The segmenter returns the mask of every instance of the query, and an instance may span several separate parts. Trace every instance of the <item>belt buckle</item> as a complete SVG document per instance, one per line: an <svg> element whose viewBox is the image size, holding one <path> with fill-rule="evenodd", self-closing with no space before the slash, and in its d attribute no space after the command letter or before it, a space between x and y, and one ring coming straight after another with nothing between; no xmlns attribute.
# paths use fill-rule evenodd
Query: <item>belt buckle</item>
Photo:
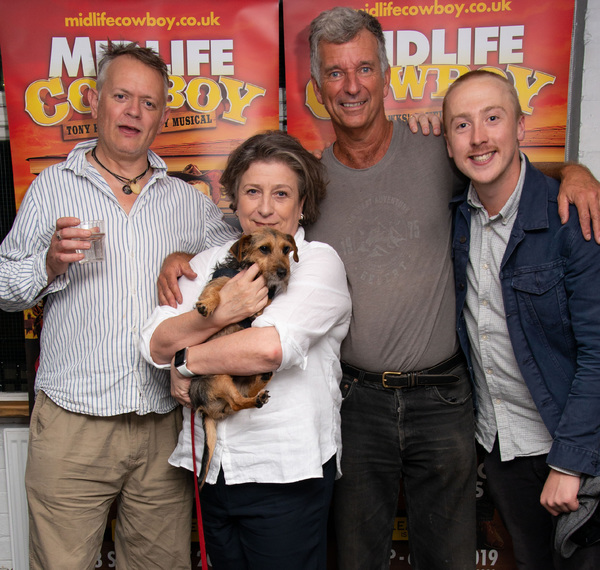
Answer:
<svg viewBox="0 0 600 570"><path fill-rule="evenodd" d="M387 383L387 375L401 376L403 374L402 372L392 371L387 371L382 374L382 384L384 388L394 388L396 387L389 386Z"/></svg>

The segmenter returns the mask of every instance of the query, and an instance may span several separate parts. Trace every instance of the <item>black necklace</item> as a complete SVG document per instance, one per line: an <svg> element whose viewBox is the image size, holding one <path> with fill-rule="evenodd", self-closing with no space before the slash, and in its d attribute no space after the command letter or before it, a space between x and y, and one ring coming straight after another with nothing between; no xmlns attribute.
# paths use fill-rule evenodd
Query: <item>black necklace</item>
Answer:
<svg viewBox="0 0 600 570"><path fill-rule="evenodd" d="M136 183L144 177L149 170L151 166L149 160L145 171L138 176L132 179L128 179L116 174L111 171L101 163L97 157L96 152L96 147L94 147L91 152L92 156L97 163L101 167L113 176L118 180L124 184L122 188L123 194L129 195L132 193L138 195L141 191L140 185Z"/></svg>

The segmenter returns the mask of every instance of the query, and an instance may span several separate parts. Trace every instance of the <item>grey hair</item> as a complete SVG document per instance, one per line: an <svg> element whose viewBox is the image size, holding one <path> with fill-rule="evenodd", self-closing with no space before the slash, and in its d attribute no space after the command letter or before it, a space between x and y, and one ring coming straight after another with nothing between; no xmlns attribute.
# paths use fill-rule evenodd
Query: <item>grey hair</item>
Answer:
<svg viewBox="0 0 600 570"><path fill-rule="evenodd" d="M106 79L108 69L113 61L119 57L126 55L132 57L151 68L155 70L160 74L163 81L164 89L165 105L168 99L169 78L166 64L160 56L151 48L141 47L135 42L120 44L109 40L107 44L100 47L103 49L103 55L98 64L98 73L96 81L96 88L99 94Z"/></svg>
<svg viewBox="0 0 600 570"><path fill-rule="evenodd" d="M309 39L310 51L310 62L311 74L320 88L321 82L321 62L319 50L319 45L321 41L337 44L347 43L355 38L362 30L366 30L374 35L378 44L378 55L381 67L381 72L383 76L389 66L385 44L385 39L381 25L377 19L366 12L347 7L335 7L330 10L323 12L311 22Z"/></svg>

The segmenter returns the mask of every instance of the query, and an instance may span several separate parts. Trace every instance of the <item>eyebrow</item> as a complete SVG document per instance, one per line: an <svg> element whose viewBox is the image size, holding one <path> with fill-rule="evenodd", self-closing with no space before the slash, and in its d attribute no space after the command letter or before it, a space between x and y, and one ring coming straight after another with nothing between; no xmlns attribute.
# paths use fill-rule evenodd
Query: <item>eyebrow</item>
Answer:
<svg viewBox="0 0 600 570"><path fill-rule="evenodd" d="M491 105L481 110L481 112L485 114L495 110L500 110L507 113L506 108L501 105ZM450 121L454 121L458 119L470 119L474 114L469 112L465 112L452 116Z"/></svg>
<svg viewBox="0 0 600 570"><path fill-rule="evenodd" d="M364 60L360 62L359 62L357 66L354 68L359 68L364 66L368 66L373 67L376 65L374 60ZM323 71L326 73L327 72L332 71L338 69L344 69L341 64L336 64L330 66L324 67Z"/></svg>

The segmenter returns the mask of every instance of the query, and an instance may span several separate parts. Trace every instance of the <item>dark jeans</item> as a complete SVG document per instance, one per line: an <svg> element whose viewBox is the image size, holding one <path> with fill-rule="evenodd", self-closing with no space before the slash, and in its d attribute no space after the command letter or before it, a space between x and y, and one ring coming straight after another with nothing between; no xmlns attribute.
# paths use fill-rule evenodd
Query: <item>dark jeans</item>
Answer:
<svg viewBox="0 0 600 570"><path fill-rule="evenodd" d="M226 486L222 470L215 485L205 484L201 494L201 506L208 554L214 570L325 570L327 555L327 521L336 470L336 460L334 455L323 467L323 477L285 484L250 483Z"/></svg>
<svg viewBox="0 0 600 570"><path fill-rule="evenodd" d="M466 570L475 568L476 535L475 524L476 464L471 387L466 367L462 364L452 372L462 378L457 384L403 389L389 389L377 384L362 384L345 375L341 386L349 386L342 405L342 478L336 482L334 493L334 512L340 570L380 570L389 568L393 525L398 503L400 484L402 479L407 511L411 566L415 570Z"/></svg>
<svg viewBox="0 0 600 570"><path fill-rule="evenodd" d="M596 570L600 569L600 544L578 550L569 559L564 559L554 552L553 545L554 517L540 504L540 497L549 472L549 467L546 462L546 455L519 457L509 461L501 462L497 439L492 450L484 459L484 464L489 491L513 542L513 549L517 566L520 570Z"/></svg>

